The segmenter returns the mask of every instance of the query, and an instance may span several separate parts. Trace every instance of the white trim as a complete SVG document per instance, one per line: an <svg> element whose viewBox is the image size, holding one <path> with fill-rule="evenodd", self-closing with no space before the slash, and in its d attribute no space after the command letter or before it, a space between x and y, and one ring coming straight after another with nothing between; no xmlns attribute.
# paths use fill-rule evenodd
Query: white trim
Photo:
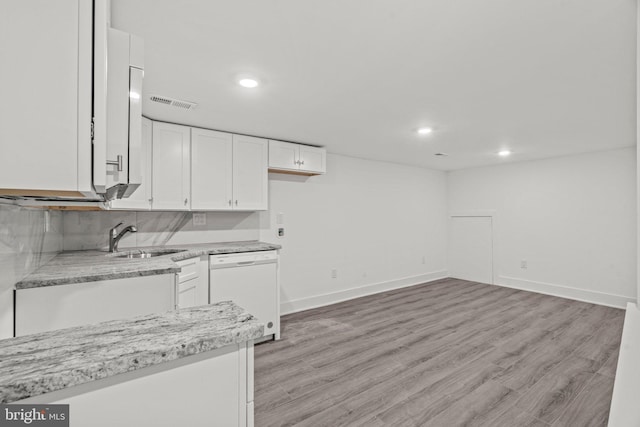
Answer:
<svg viewBox="0 0 640 427"><path fill-rule="evenodd" d="M612 307L619 308L625 308L628 303L636 301L635 297L618 295L589 290L581 289L560 285L503 276L498 276L498 281L494 284L501 286L544 294L559 297Z"/></svg>
<svg viewBox="0 0 640 427"><path fill-rule="evenodd" d="M636 367L640 356L640 312L635 304L629 303L626 311L618 361L608 423L608 427L640 426L640 409L637 403L637 397L640 390L640 370Z"/></svg>
<svg viewBox="0 0 640 427"><path fill-rule="evenodd" d="M396 289L421 284L449 277L447 270L425 273L425 274L387 281L339 291L290 301L281 302L280 309L282 315L324 306L356 298Z"/></svg>
<svg viewBox="0 0 640 427"><path fill-rule="evenodd" d="M492 269L491 276L492 284L496 284L498 268L497 262L498 258L497 240L496 237L498 235L496 230L498 225L497 222L498 215L496 210L466 210L464 211L455 211L449 213L449 232L447 244L447 259L449 264L449 253L451 246L451 222L454 217L487 217L491 218L491 265Z"/></svg>

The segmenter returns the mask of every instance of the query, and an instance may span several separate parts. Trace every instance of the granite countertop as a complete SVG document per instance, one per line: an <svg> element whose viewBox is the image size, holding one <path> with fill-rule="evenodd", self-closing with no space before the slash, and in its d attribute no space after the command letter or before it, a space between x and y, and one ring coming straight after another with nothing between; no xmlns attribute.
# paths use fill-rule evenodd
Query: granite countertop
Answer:
<svg viewBox="0 0 640 427"><path fill-rule="evenodd" d="M61 252L49 262L27 276L15 285L17 290L39 287L143 276L175 273L180 271L180 267L175 262L208 254L224 254L272 250L281 249L280 245L254 241L233 242L137 248L121 249L120 253L132 252L138 249L149 250L161 250L178 249L184 251L145 259L131 259L114 257L113 254L102 251L77 251Z"/></svg>
<svg viewBox="0 0 640 427"><path fill-rule="evenodd" d="M150 315L59 330L10 339L0 340L0 403L8 403L155 365L257 338L263 335L264 325L230 300L215 304Z"/></svg>

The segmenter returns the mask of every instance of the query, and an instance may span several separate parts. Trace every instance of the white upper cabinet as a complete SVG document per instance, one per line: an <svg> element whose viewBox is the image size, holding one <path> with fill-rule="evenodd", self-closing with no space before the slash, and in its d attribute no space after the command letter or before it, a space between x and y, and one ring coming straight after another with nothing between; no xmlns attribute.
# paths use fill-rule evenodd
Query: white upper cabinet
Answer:
<svg viewBox="0 0 640 427"><path fill-rule="evenodd" d="M147 210L151 209L151 198L152 164L151 166L152 156L152 121L143 117L142 120L141 143L139 150L132 151L130 154L132 161L140 165L141 183L132 195L127 198L113 200L110 203L110 209L124 209Z"/></svg>
<svg viewBox="0 0 640 427"><path fill-rule="evenodd" d="M203 129L191 128L191 209L196 210L232 210L233 188L232 160L233 156L233 143L232 134Z"/></svg>
<svg viewBox="0 0 640 427"><path fill-rule="evenodd" d="M237 210L266 210L268 207L268 141L265 139L239 135L233 135L233 208Z"/></svg>
<svg viewBox="0 0 640 427"><path fill-rule="evenodd" d="M93 192L91 184L92 32L92 12L91 2L76 0L23 0L2 2L0 8L0 49L4 64L0 69L0 91L5 102L0 103L0 158L4 159L0 172L0 193L22 195L52 195L78 197Z"/></svg>
<svg viewBox="0 0 640 427"><path fill-rule="evenodd" d="M268 181L267 169L268 153L268 144L266 140L259 138L243 136L203 129L192 128L191 133L191 210L266 210L268 203L267 191Z"/></svg>
<svg viewBox="0 0 640 427"><path fill-rule="evenodd" d="M152 151L152 210L190 210L190 205L189 197L190 191L190 127L159 122L153 122Z"/></svg>
<svg viewBox="0 0 640 427"><path fill-rule="evenodd" d="M321 148L286 142L281 141L269 140L269 171L307 175L325 174L326 170L326 150Z"/></svg>
<svg viewBox="0 0 640 427"><path fill-rule="evenodd" d="M276 169L299 170L298 160L299 154L299 149L297 144L273 140L269 140L269 169Z"/></svg>
<svg viewBox="0 0 640 427"><path fill-rule="evenodd" d="M299 145L299 171L308 172L320 174L324 174L326 171L326 150L323 148L314 147L303 145Z"/></svg>

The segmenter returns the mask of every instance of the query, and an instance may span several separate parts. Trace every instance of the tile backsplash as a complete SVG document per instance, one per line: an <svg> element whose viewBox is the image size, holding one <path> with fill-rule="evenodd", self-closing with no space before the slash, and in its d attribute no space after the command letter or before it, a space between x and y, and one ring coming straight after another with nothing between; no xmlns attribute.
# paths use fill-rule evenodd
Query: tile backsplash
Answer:
<svg viewBox="0 0 640 427"><path fill-rule="evenodd" d="M47 211L43 209L29 209L7 204L0 204L0 338L6 338L11 336L13 327L13 285L24 277L48 261L59 252L63 250L63 213L56 211Z"/></svg>
<svg viewBox="0 0 640 427"><path fill-rule="evenodd" d="M64 241L63 246L65 250L107 249L108 245L108 230L122 221L123 226L132 225L137 226L138 232L127 234L119 243L120 248L164 245L249 240L258 240L260 235L259 230L259 212L206 212L206 225L194 225L192 212L151 212L107 211L97 212L70 211L63 214Z"/></svg>

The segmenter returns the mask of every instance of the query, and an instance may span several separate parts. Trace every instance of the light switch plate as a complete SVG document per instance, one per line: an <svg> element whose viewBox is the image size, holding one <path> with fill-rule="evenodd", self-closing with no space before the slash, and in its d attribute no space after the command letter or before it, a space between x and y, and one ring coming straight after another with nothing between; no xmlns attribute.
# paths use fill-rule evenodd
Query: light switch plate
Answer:
<svg viewBox="0 0 640 427"><path fill-rule="evenodd" d="M193 225L196 226L202 226L206 225L206 213L193 213Z"/></svg>

